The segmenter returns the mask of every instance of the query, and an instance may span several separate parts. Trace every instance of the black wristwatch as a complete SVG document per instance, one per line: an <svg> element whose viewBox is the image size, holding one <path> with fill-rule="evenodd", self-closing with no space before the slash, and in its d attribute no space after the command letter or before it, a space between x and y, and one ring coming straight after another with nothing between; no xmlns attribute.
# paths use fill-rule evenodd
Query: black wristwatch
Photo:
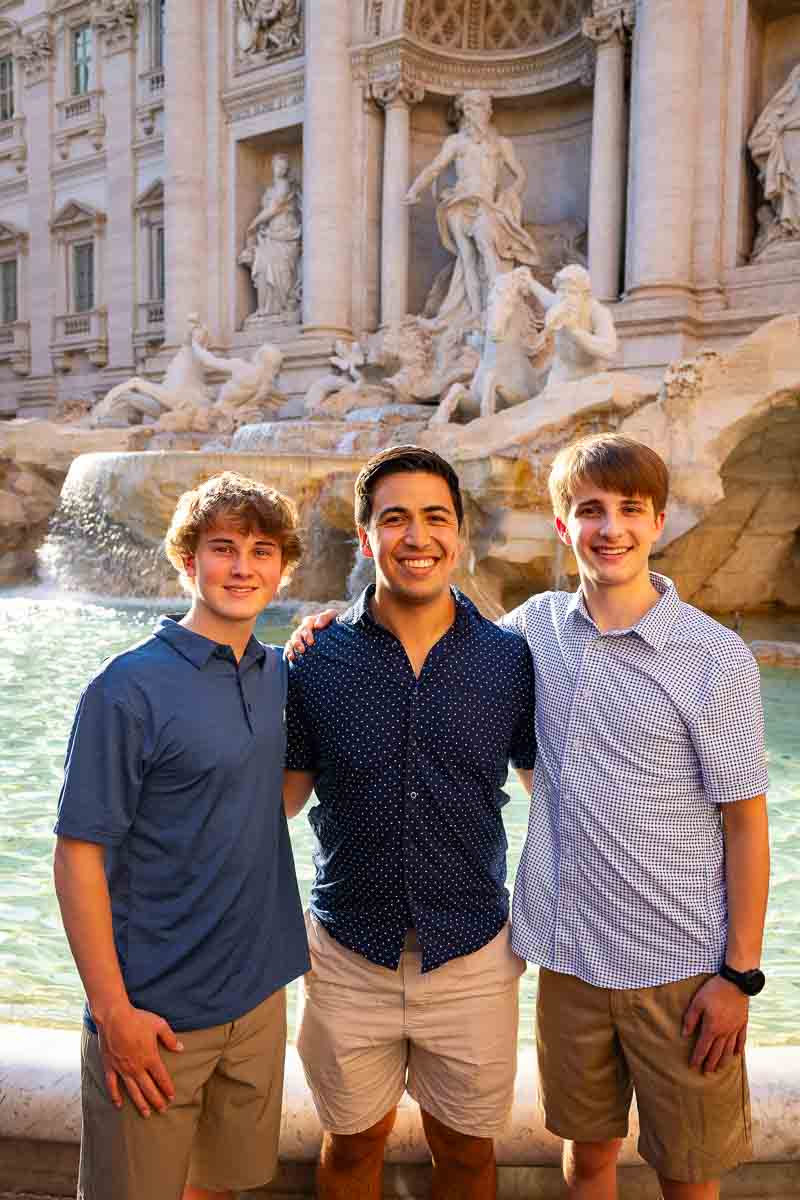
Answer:
<svg viewBox="0 0 800 1200"><path fill-rule="evenodd" d="M753 969L741 972L735 970L726 963L719 969L719 975L736 986L747 996L755 996L761 992L765 985L766 981L764 973L759 969Z"/></svg>

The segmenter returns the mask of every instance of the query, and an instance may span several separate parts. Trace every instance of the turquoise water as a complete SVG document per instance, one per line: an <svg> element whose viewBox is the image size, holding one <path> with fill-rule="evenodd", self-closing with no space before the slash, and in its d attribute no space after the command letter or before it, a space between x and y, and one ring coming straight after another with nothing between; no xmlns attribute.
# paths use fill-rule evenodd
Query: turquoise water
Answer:
<svg viewBox="0 0 800 1200"><path fill-rule="evenodd" d="M79 1024L82 1000L81 988L62 931L51 882L52 829L66 743L77 698L88 677L102 661L148 635L154 620L153 608L70 601L59 595L0 592L0 819L3 835L0 845L0 1019L69 1027ZM800 1043L800 703L800 673L771 668L763 671L772 788L770 794L773 879L766 943L767 990L752 1004L751 1039L761 1044ZM506 811L510 874L513 879L526 829L528 800L515 782ZM305 899L312 881L310 829L302 815L291 826L299 881ZM536 972L529 969L523 984L522 1037L530 1040ZM262 623L258 633L266 640L282 643L286 630Z"/></svg>

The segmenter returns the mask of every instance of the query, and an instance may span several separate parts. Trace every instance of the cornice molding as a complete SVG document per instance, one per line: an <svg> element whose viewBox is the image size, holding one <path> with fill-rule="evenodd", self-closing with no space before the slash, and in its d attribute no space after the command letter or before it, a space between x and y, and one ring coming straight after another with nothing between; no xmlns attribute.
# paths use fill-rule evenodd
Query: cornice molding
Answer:
<svg viewBox="0 0 800 1200"><path fill-rule="evenodd" d="M438 95L453 96L474 88L486 90L496 97L538 94L573 83L585 83L593 62L593 52L578 28L556 42L527 51L510 54L473 54L442 51L432 48L405 34L357 46L350 52L354 79L371 88L401 79L409 86L419 86Z"/></svg>

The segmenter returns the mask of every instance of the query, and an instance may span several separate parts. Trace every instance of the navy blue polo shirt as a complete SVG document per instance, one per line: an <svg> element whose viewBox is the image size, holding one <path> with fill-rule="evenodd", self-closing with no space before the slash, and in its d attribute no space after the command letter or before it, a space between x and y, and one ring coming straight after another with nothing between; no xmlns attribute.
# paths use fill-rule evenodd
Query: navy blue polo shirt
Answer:
<svg viewBox="0 0 800 1200"><path fill-rule="evenodd" d="M169 618L162 618L152 637L106 663L88 685L79 702L69 742L55 833L105 846L115 944L129 998L135 1006L160 1014L177 1030L204 1029L236 1019L308 969L307 944L282 798L285 739L286 666L279 651L251 639L238 665L231 648L202 637Z"/></svg>
<svg viewBox="0 0 800 1200"><path fill-rule="evenodd" d="M287 768L314 772L317 803L308 816L317 841L311 911L337 941L375 963L396 970L408 929L417 929L424 972L483 947L508 920L509 898L505 885L507 843L502 817L509 760L519 768L532 769L535 756L533 666L524 639L486 620L469 600L455 591L455 622L430 652L417 679L401 642L371 617L371 586L348 612L315 637L315 644L289 668Z"/></svg>

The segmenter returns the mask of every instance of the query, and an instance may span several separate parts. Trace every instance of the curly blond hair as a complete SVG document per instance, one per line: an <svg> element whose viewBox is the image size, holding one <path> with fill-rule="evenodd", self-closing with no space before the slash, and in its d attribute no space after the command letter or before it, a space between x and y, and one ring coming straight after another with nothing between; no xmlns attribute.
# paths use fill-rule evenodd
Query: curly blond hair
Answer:
<svg viewBox="0 0 800 1200"><path fill-rule="evenodd" d="M179 573L184 587L189 587L185 569L186 561L195 555L200 536L222 520L230 522L243 533L259 532L277 538L281 546L283 581L287 580L300 559L302 547L298 529L298 517L294 502L273 488L232 471L226 471L210 478L195 488L185 492L180 496L165 537L165 551L170 561Z"/></svg>

